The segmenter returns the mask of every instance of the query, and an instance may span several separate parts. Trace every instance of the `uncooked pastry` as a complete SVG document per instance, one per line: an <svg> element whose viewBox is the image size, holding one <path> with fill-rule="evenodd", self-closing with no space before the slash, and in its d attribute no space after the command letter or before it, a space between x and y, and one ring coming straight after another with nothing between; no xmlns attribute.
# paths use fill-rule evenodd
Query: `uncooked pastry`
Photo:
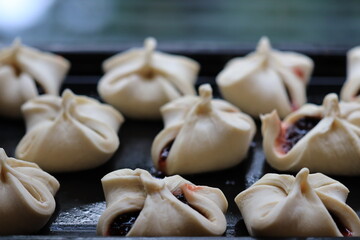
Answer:
<svg viewBox="0 0 360 240"><path fill-rule="evenodd" d="M344 101L356 101L360 102L360 47L355 47L348 52L347 57L347 79L343 86L341 90L341 99Z"/></svg>
<svg viewBox="0 0 360 240"><path fill-rule="evenodd" d="M121 114L112 107L106 104L102 104L96 100L88 97L75 95L68 89L63 92L62 98L56 96L44 95L29 101L23 105L22 110L25 117L27 132L16 148L16 156L20 159L37 163L43 169L50 172L60 172L84 170L96 167L107 161L114 153L119 145L119 139L117 133L120 126L124 120Z"/></svg>
<svg viewBox="0 0 360 240"><path fill-rule="evenodd" d="M58 95L59 89L64 78L69 68L70 64L66 59L54 54L44 52L22 45L19 40L15 40L12 46L5 48L0 51L0 115L11 117L21 117L21 105L26 102L26 101L35 97L39 94L36 84L38 84L46 94Z"/></svg>
<svg viewBox="0 0 360 240"><path fill-rule="evenodd" d="M112 105L123 113L126 117L141 119L161 119L160 107L166 103L179 97L185 95L194 95L195 91L193 86L199 70L199 64L193 60L182 56L172 55L155 51L156 45L155 39L151 38L146 38L143 49L132 49L114 56L104 62L103 67L105 74L99 81L98 90L101 97L108 103Z"/></svg>
<svg viewBox="0 0 360 240"><path fill-rule="evenodd" d="M249 188L239 194L235 199L235 201L240 210L248 230L251 236L262 237L327 237L360 236L360 220L356 213L345 203L349 191L343 184L320 173L310 174L308 169L304 168L294 177L290 175L267 174Z"/></svg>
<svg viewBox="0 0 360 240"><path fill-rule="evenodd" d="M29 234L39 231L48 221L55 209L56 204L54 196L59 188L59 183L54 177L43 171L36 164L11 158L6 155L4 149L0 148L0 222L0 235Z"/></svg>
<svg viewBox="0 0 360 240"><path fill-rule="evenodd" d="M306 104L302 108L286 117L281 123L276 111L261 117L262 125L263 147L267 161L271 166L278 170L285 171L298 171L305 166L312 171L321 172L326 174L347 175L360 175L360 103L339 103L336 94L328 94L324 99L322 107L312 104Z"/></svg>
<svg viewBox="0 0 360 240"><path fill-rule="evenodd" d="M203 186L197 186L177 175L163 179L157 179L151 176L147 171L140 169L133 170L127 169L122 169L107 174L102 180L103 187L107 205L106 209L100 218L97 227L97 231L98 235L116 235L157 237L164 236L219 236L225 232L227 223L224 214L226 212L228 204L225 197L220 189Z"/></svg>
<svg viewBox="0 0 360 240"><path fill-rule="evenodd" d="M165 125L164 129L156 136L152 146L152 156L153 162L157 169L169 175L175 174L189 174L220 170L231 167L241 162L247 154L251 142L256 130L256 125L250 116L241 112L238 108L223 100L217 99L212 99L212 90L209 84L200 85L199 92L200 96L185 96L175 100L165 105L161 109Z"/></svg>
<svg viewBox="0 0 360 240"><path fill-rule="evenodd" d="M306 102L306 87L313 69L313 62L308 56L293 52L282 52L272 49L267 37L262 37L255 52L245 56L232 59L218 75L216 81L224 98L238 107L243 111L257 118L261 114L269 113L276 108L281 118L283 118L291 112L297 109Z"/></svg>

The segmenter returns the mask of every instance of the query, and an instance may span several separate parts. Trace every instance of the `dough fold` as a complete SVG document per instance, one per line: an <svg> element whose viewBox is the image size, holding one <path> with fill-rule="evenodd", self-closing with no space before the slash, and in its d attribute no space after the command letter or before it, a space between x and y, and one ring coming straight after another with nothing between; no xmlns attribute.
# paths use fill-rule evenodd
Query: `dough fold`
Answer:
<svg viewBox="0 0 360 240"><path fill-rule="evenodd" d="M226 220L224 214L227 209L228 203L220 189L203 186L197 186L177 175L161 179L157 179L151 176L147 171L140 169L133 170L127 169L122 169L107 174L102 180L103 187L107 204L107 208L101 216L97 226L97 231L98 235L116 235L156 237L165 236L218 236L224 233L226 229ZM125 229L125 225L115 221L126 215L137 212L136 218L131 220L133 224Z"/></svg>
<svg viewBox="0 0 360 240"><path fill-rule="evenodd" d="M12 46L0 50L0 115L17 118L21 116L21 105L27 101L39 95L38 85L45 94L58 95L60 87L69 68L70 64L67 60L57 55L50 53L42 52L33 48L22 45L18 39L14 41Z"/></svg>
<svg viewBox="0 0 360 240"><path fill-rule="evenodd" d="M267 174L249 188L239 194L235 199L235 201L240 210L248 230L251 236L262 237L327 237L360 236L360 221L357 215L345 202L349 191L343 184L320 173L310 174L308 169L304 168L294 177L290 175Z"/></svg>
<svg viewBox="0 0 360 240"><path fill-rule="evenodd" d="M302 106L306 101L306 86L309 81L313 68L313 62L308 56L293 52L282 52L272 49L268 37L262 37L259 42L256 51L245 56L232 59L219 74L216 78L216 81L223 97L227 100L235 105L245 112L256 118L261 114L269 113L276 109L282 119L291 112Z"/></svg>
<svg viewBox="0 0 360 240"><path fill-rule="evenodd" d="M54 196L59 188L59 183L54 177L43 171L36 164L11 158L6 155L4 149L0 148L0 231L0 235L30 234L39 231L48 221L54 212L56 204Z"/></svg>
<svg viewBox="0 0 360 240"><path fill-rule="evenodd" d="M119 146L119 139L117 133L124 120L121 114L112 107L106 104L101 104L98 100L83 96L77 96L67 89L63 93L62 97L47 95L41 96L29 101L23 105L22 109L26 122L26 134L19 143L16 149L16 156L21 159L28 161L37 163L43 169L50 172L62 172L83 170L96 167L104 163L112 156Z"/></svg>
<svg viewBox="0 0 360 240"><path fill-rule="evenodd" d="M112 105L123 113L127 117L138 119L161 119L160 107L166 103L179 97L185 95L195 95L194 84L200 67L198 63L191 59L181 56L173 55L155 51L156 45L156 40L152 38L147 38L144 43L144 49L135 48L116 55L107 60L103 63L103 67L105 74L100 80L98 86L98 91L103 100Z"/></svg>

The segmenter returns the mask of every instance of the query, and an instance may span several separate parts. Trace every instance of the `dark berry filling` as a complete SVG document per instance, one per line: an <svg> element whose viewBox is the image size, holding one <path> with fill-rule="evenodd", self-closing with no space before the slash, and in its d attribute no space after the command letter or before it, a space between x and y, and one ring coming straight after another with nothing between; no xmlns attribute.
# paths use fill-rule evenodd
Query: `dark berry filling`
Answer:
<svg viewBox="0 0 360 240"><path fill-rule="evenodd" d="M337 226L339 230L345 238L346 237L351 237L353 234L350 229L347 228L337 216L331 213L330 214Z"/></svg>
<svg viewBox="0 0 360 240"><path fill-rule="evenodd" d="M286 153L289 152L297 142L301 139L318 124L321 119L322 118L316 117L303 117L297 121L292 125L289 126L285 131L285 133L281 142L281 148L285 154Z"/></svg>
<svg viewBox="0 0 360 240"><path fill-rule="evenodd" d="M185 197L183 193L179 193L177 194L173 193L176 198L183 203L189 205L189 204Z"/></svg>
<svg viewBox="0 0 360 240"><path fill-rule="evenodd" d="M120 216L117 216L111 224L108 231L108 235L111 236L124 236L129 232L136 220L140 213L140 211L135 211L137 212L131 212L119 215Z"/></svg>
<svg viewBox="0 0 360 240"><path fill-rule="evenodd" d="M360 96L360 88L359 90L355 96L358 97L356 96Z"/></svg>
<svg viewBox="0 0 360 240"><path fill-rule="evenodd" d="M175 140L175 139L167 143L160 153L158 164L159 168L160 171L165 172L166 166L166 161L170 153L171 148Z"/></svg>

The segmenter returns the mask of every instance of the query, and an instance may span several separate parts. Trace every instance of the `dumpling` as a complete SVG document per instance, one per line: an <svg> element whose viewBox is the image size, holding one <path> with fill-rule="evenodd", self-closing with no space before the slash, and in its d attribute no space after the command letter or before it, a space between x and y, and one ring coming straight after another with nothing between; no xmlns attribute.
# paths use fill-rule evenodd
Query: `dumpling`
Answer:
<svg viewBox="0 0 360 240"><path fill-rule="evenodd" d="M352 103L339 103L336 94L328 94L325 98L322 106L311 104L304 105L301 109L291 114L281 122L276 111L261 117L262 123L263 147L267 162L275 169L283 171L298 171L305 166L312 171L317 171L328 174L345 175L360 175L360 104Z"/></svg>
<svg viewBox="0 0 360 240"><path fill-rule="evenodd" d="M243 111L255 117L259 117L259 114L269 113L276 108L281 118L284 117L301 106L306 102L306 87L313 69L313 62L308 56L293 52L282 52L272 49L267 37L262 37L255 52L243 57L236 58L230 61L217 77L216 81L224 98L237 106Z"/></svg>
<svg viewBox="0 0 360 240"><path fill-rule="evenodd" d="M182 56L172 55L155 51L156 45L155 39L151 38L146 38L144 45L144 49L131 49L123 53L114 56L104 62L103 67L105 74L100 80L98 86L98 91L103 100L112 105L123 113L127 117L138 119L161 119L160 107L166 103L183 95L195 95L195 91L193 86L199 70L199 64L193 60Z"/></svg>
<svg viewBox="0 0 360 240"><path fill-rule="evenodd" d="M109 105L103 104L96 100L88 97L75 95L68 89L63 92L62 98L56 96L44 95L29 101L23 105L22 110L25 117L27 132L18 145L16 149L16 156L21 159L36 163L43 169L50 172L62 172L83 170L96 167L104 163L112 156L119 146L119 139L117 133L120 126L124 120L121 114Z"/></svg>
<svg viewBox="0 0 360 240"><path fill-rule="evenodd" d="M0 50L0 115L11 117L21 117L21 105L26 102L26 101L35 97L39 94L37 87L38 84L46 94L58 95L61 84L70 66L69 62L65 59L57 55L39 51L35 49L22 45L19 40L15 40L12 46Z"/></svg>
<svg viewBox="0 0 360 240"><path fill-rule="evenodd" d="M197 186L177 175L163 179L157 179L151 176L147 171L140 169L133 170L127 169L122 169L107 174L102 180L103 187L107 204L107 208L101 216L97 226L97 231L98 235L111 236L145 236L149 237L172 236L217 236L221 235L225 232L227 223L224 214L226 212L228 204L225 197L220 189L203 186Z"/></svg>
<svg viewBox="0 0 360 240"><path fill-rule="evenodd" d="M4 149L0 148L0 222L0 235L21 234L28 234L37 232L46 224L54 212L56 204L54 196L59 188L59 182L53 177L39 168L36 164L11 158L6 155Z"/></svg>
<svg viewBox="0 0 360 240"><path fill-rule="evenodd" d="M348 77L341 90L341 99L344 101L356 101L356 100L360 102L360 46L352 49L348 52L347 57L347 71Z"/></svg>
<svg viewBox="0 0 360 240"><path fill-rule="evenodd" d="M208 84L200 85L199 92L200 96L184 96L165 105L161 108L165 125L163 130L156 137L152 146L152 160L157 169L169 175L175 174L189 174L220 170L231 167L241 162L247 154L251 142L256 130L256 126L252 118L242 112L237 108L224 100L216 99L212 99L212 87Z"/></svg>
<svg viewBox="0 0 360 240"><path fill-rule="evenodd" d="M343 184L320 173L310 174L308 169L304 168L294 177L290 175L267 174L249 188L239 194L235 199L235 201L240 210L248 231L251 236L260 237L325 237L360 236L360 220L356 213L345 203L349 191Z"/></svg>

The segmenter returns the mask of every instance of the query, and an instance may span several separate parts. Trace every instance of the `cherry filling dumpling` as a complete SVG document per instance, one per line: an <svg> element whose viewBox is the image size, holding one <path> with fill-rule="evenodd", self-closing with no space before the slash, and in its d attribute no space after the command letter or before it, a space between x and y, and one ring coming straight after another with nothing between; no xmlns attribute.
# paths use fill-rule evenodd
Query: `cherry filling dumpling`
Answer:
<svg viewBox="0 0 360 240"><path fill-rule="evenodd" d="M255 117L259 117L259 114L269 113L275 109L277 110L281 118L283 118L290 113L303 105L306 101L306 87L313 69L313 62L308 56L293 52L282 52L272 49L268 38L262 37L259 42L256 51L245 56L232 59L218 75L216 81L222 94L225 99L239 107L243 111Z"/></svg>
<svg viewBox="0 0 360 240"><path fill-rule="evenodd" d="M302 108L286 117L282 122L275 111L261 117L262 123L263 146L267 162L275 169L285 171L298 171L305 166L312 171L319 171L327 174L346 175L356 175L360 174L360 104L354 103L339 103L336 94L328 94L325 98L322 106L310 104L304 105Z"/></svg>
<svg viewBox="0 0 360 240"><path fill-rule="evenodd" d="M55 210L56 203L54 199L54 196L59 188L59 182L53 177L39 168L36 164L7 157L4 149L0 148L0 235L28 234L35 233L41 229L48 221Z"/></svg>
<svg viewBox="0 0 360 240"><path fill-rule="evenodd" d="M119 139L117 133L121 124L124 120L122 116L119 112L109 105L103 104L96 100L85 96L77 96L67 89L63 93L61 97L46 95L41 96L29 101L22 106L22 110L26 121L26 133L16 148L16 156L21 159L28 161L37 163L42 169L52 172L62 172L83 170L96 167L104 163L112 156L119 146Z"/></svg>
<svg viewBox="0 0 360 240"><path fill-rule="evenodd" d="M243 113L237 108L224 100L216 99L212 99L212 90L210 84L200 85L199 92L200 96L186 96L178 99L163 106L161 110L163 115L165 126L163 130L156 136L152 146L152 159L157 169L169 175L176 174L188 174L219 170L231 167L241 162L247 154L251 142L256 130L255 124L251 117Z"/></svg>
<svg viewBox="0 0 360 240"><path fill-rule="evenodd" d="M97 227L97 231L98 235L109 236L145 236L149 237L172 236L217 236L221 235L225 232L227 223L224 214L227 209L228 203L220 189L203 186L197 186L177 175L163 179L157 179L151 176L147 171L140 169L133 170L127 169L123 169L109 173L102 179L102 183L107 205L106 209L100 218Z"/></svg>
<svg viewBox="0 0 360 240"><path fill-rule="evenodd" d="M348 52L347 57L347 79L344 84L341 90L341 99L344 101L359 101L360 103L360 46L352 49Z"/></svg>
<svg viewBox="0 0 360 240"><path fill-rule="evenodd" d="M360 220L356 213L345 203L349 191L343 184L320 173L310 174L308 169L304 168L294 177L291 175L267 174L250 187L239 194L235 199L235 201L240 210L248 231L251 236L262 237L325 237L360 236Z"/></svg>
<svg viewBox="0 0 360 240"><path fill-rule="evenodd" d="M33 98L43 92L47 94L58 95L61 84L70 66L69 62L65 59L57 55L39 51L35 49L22 45L19 40L15 40L12 46L0 50L0 115L12 117L21 117L21 105L28 100Z"/></svg>
<svg viewBox="0 0 360 240"><path fill-rule="evenodd" d="M151 38L146 38L143 49L139 48L132 49L114 56L104 62L103 67L106 74L99 80L98 91L103 100L112 105L123 113L126 117L141 119L161 119L160 107L166 103L179 97L185 95L195 95L195 91L193 86L200 68L198 63L191 59L181 56L173 55L155 51L156 45L155 39Z"/></svg>

